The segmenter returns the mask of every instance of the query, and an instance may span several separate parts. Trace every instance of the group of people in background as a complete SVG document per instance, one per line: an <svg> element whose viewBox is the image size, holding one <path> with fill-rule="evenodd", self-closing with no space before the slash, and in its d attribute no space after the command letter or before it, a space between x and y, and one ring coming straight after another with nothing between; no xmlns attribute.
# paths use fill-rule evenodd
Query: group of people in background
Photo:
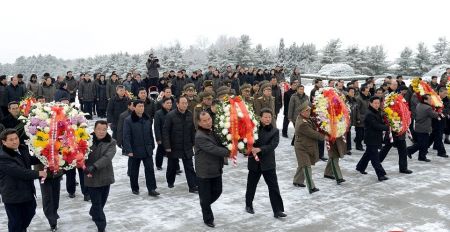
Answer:
<svg viewBox="0 0 450 232"><path fill-rule="evenodd" d="M345 183L338 160L346 155L352 155L353 143L356 150L365 151L355 169L362 174L367 174L366 169L370 160L379 181L388 180L387 175L381 164L393 146L399 151L399 173L412 174L407 165L407 157L419 151L418 161L430 162L426 155L430 145L438 151L438 156L448 158L443 143L450 144L450 105L446 83L450 74L450 68L441 76L439 84L436 76L431 79L430 84L441 97L444 103L444 112L439 115L430 111L427 95L420 103L411 86L406 86L402 76L386 77L380 87L376 87L374 77L368 78L363 84L358 80L346 81L339 79L328 81L327 86L335 88L339 94L344 96L349 107L351 124L345 138L339 138L327 148L328 158L325 157L325 145L328 137L318 132L316 126L311 119L311 108L316 91L325 86L323 79L315 79L312 91L307 96L299 69L295 68L287 79L282 66L277 66L271 70L228 65L223 72L211 65L204 75L202 70L193 70L189 76L186 70L163 72L160 77L158 58L150 54L147 64L148 72L145 79L140 73L130 72L122 79L118 73L102 74L80 73L76 78L71 71L55 79L46 73L39 79L34 73L25 84L23 74L16 75L7 80L6 76L0 76L0 123L2 146L0 157L0 190L9 221L8 227L10 231L24 231L28 226L36 210L34 179L46 178L41 187L45 214L53 231L57 230L61 175L66 174L66 185L69 197L75 198L76 174L78 170L84 200L93 202L89 212L99 231L104 231L106 227L106 218L103 210L109 194L110 185L114 183L113 158L117 147L122 148L122 154L128 157L128 173L132 194L140 195L138 180L141 161L144 167L146 189L150 197L159 197L154 170L163 170L163 159L167 156L166 179L168 188L173 188L176 176L181 174L180 159L183 165L189 192L199 194L204 223L211 228L215 226L211 205L221 196L223 166L227 164L229 152L219 141L213 126L216 115L216 106L228 96L239 95L252 107L259 122L257 139L248 160L248 173L245 211L251 214L255 213L252 203L261 174L268 185L271 204L275 219L286 217L277 179L275 152L281 137L289 139L288 129L291 122L295 129L291 142L296 155L298 167L293 176L293 186L306 187L311 194L320 190L314 184L311 167L320 160L328 162L323 177L334 180L339 184ZM72 170L52 176L38 168L31 170L31 165L41 163L30 154L25 143L27 136L19 130L19 101L30 93L42 102L55 102L74 103L78 97L79 107L91 119L97 115L93 133L93 143L85 169ZM388 128L383 121L382 108L384 96L392 92L401 93L409 104L413 121L411 128L413 145L407 148L405 135L394 135L392 144L387 135ZM282 108L284 117L280 132L276 123ZM352 127L356 133L352 142ZM112 132L111 136L107 133L108 127ZM13 190L16 185L20 190Z"/></svg>

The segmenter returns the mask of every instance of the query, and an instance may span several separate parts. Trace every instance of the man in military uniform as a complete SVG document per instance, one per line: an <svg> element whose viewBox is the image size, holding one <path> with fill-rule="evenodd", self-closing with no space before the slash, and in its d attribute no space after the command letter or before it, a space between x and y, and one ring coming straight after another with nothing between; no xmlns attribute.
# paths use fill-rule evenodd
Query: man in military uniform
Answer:
<svg viewBox="0 0 450 232"><path fill-rule="evenodd" d="M231 95L231 88L227 86L222 86L218 88L217 87L216 94L216 99L222 102L223 100L224 102L225 98Z"/></svg>
<svg viewBox="0 0 450 232"><path fill-rule="evenodd" d="M266 108L268 108L272 110L272 112L275 112L275 99L272 95L272 87L270 83L265 84L261 86L262 95L254 100L254 109L257 120L259 120L259 116L261 112L261 109ZM276 114L272 119L272 124L275 128L276 126Z"/></svg>
<svg viewBox="0 0 450 232"><path fill-rule="evenodd" d="M345 178L344 180L342 174L339 164L339 158L343 158L347 151L347 146L345 142L344 141L343 137L339 137L332 143L330 143L330 148L329 146L328 153L329 159L326 166L324 174L324 178L333 179L331 180L336 180L337 184L339 185L343 182L345 182Z"/></svg>
<svg viewBox="0 0 450 232"><path fill-rule="evenodd" d="M198 117L196 116L202 112L202 111L206 111L210 112L211 107L213 98L214 98L213 94L210 92L201 92L199 95L199 100L201 101L199 104L195 105L193 112L193 117L194 119ZM196 129L197 127L197 120L194 120L194 123Z"/></svg>
<svg viewBox="0 0 450 232"><path fill-rule="evenodd" d="M304 102L300 107L300 113L296 120L295 127L295 140L294 144L296 156L297 157L298 167L293 182L294 186L299 187L306 187L303 183L306 177L308 189L310 194L311 194L320 190L315 187L314 183L312 179L312 175L311 166L315 164L319 159L319 154L318 141L323 141L328 139L328 137L323 135L316 130L316 126L310 119L311 108L309 107L308 102Z"/></svg>
<svg viewBox="0 0 450 232"><path fill-rule="evenodd" d="M251 93L251 88L253 87L249 84L245 84L240 87L240 93L243 100L251 106L253 106L254 102L254 100L250 93Z"/></svg>
<svg viewBox="0 0 450 232"><path fill-rule="evenodd" d="M203 83L203 88L204 88L203 92L208 92L214 94L213 85L213 84L212 80L205 80Z"/></svg>
<svg viewBox="0 0 450 232"><path fill-rule="evenodd" d="M187 97L188 103L188 110L191 110L189 111L194 112L195 105L196 106L199 102L199 101L196 95L195 85L192 83L188 83L190 84L186 84L183 88L183 95Z"/></svg>

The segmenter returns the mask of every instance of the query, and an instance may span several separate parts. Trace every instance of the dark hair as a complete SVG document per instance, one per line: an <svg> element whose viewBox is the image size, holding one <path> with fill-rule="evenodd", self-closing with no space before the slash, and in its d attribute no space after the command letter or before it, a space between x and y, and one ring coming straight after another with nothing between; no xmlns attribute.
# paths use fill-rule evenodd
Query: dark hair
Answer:
<svg viewBox="0 0 450 232"><path fill-rule="evenodd" d="M12 101L8 103L8 109L10 109L11 105L15 105L13 104L19 105L19 102L15 101Z"/></svg>
<svg viewBox="0 0 450 232"><path fill-rule="evenodd" d="M367 89L369 89L369 86L365 84L363 84L360 89L361 92L363 92Z"/></svg>
<svg viewBox="0 0 450 232"><path fill-rule="evenodd" d="M172 99L170 98L164 97L161 101L162 104L166 103L165 102L169 100L172 101Z"/></svg>
<svg viewBox="0 0 450 232"><path fill-rule="evenodd" d="M426 99L427 101L430 97L430 95L428 94L424 94L422 97L423 103Z"/></svg>
<svg viewBox="0 0 450 232"><path fill-rule="evenodd" d="M50 74L48 73L44 73L43 77L45 78L46 77L50 77Z"/></svg>
<svg viewBox="0 0 450 232"><path fill-rule="evenodd" d="M138 100L134 100L133 103L134 108L135 107L139 104L144 104L145 105L144 101Z"/></svg>
<svg viewBox="0 0 450 232"><path fill-rule="evenodd" d="M187 97L182 95L183 96L179 96L176 100L176 103L179 104L180 103L180 99L185 98L187 101Z"/></svg>
<svg viewBox="0 0 450 232"><path fill-rule="evenodd" d="M262 110L261 108L260 117L262 117L264 113L268 113L272 115L270 116L273 116L273 111L271 109L267 108L263 108Z"/></svg>
<svg viewBox="0 0 450 232"><path fill-rule="evenodd" d="M172 90L171 87L166 86L165 88L164 86L163 92L164 92L168 89Z"/></svg>
<svg viewBox="0 0 450 232"><path fill-rule="evenodd" d="M45 97L41 95L40 95L36 97L37 101L39 99L45 99Z"/></svg>
<svg viewBox="0 0 450 232"><path fill-rule="evenodd" d="M351 90L355 91L355 88L353 87L348 87L347 89L347 93L348 92Z"/></svg>
<svg viewBox="0 0 450 232"><path fill-rule="evenodd" d="M148 91L144 88L146 87L141 87L138 89L138 93L143 90L146 91Z"/></svg>
<svg viewBox="0 0 450 232"><path fill-rule="evenodd" d="M445 86L441 86L438 90L439 93L445 91L447 91L447 88Z"/></svg>
<svg viewBox="0 0 450 232"><path fill-rule="evenodd" d="M127 102L127 106L133 105L133 102L130 98Z"/></svg>
<svg viewBox="0 0 450 232"><path fill-rule="evenodd" d="M0 133L0 138L2 141L6 141L7 140L7 136L12 134L16 134L18 137L18 133L16 129L8 128L4 130Z"/></svg>
<svg viewBox="0 0 450 232"><path fill-rule="evenodd" d="M67 83L65 82L61 82L63 83L60 83L59 87L60 89L67 85Z"/></svg>
<svg viewBox="0 0 450 232"><path fill-rule="evenodd" d="M318 79L320 78L314 80L314 84L316 84L320 82L321 80L322 82L322 79Z"/></svg>
<svg viewBox="0 0 450 232"><path fill-rule="evenodd" d="M200 121L201 116L203 116L207 114L208 115L210 115L209 112L208 112L204 110L200 112L201 113L196 114L196 118L195 119L196 121Z"/></svg>
<svg viewBox="0 0 450 232"><path fill-rule="evenodd" d="M18 78L23 78L23 74L20 73L18 74L17 75Z"/></svg>
<svg viewBox="0 0 450 232"><path fill-rule="evenodd" d="M374 102L372 101L379 100L381 101L381 98L377 96L372 96L372 98L371 96L369 100L371 104L372 103Z"/></svg>
<svg viewBox="0 0 450 232"><path fill-rule="evenodd" d="M108 125L107 121L103 120L97 120L95 123L94 128L98 127L96 126L99 125L104 125L108 126Z"/></svg>
<svg viewBox="0 0 450 232"><path fill-rule="evenodd" d="M396 79L403 78L403 76L402 75L398 75L396 78Z"/></svg>
<svg viewBox="0 0 450 232"><path fill-rule="evenodd" d="M431 79L437 79L437 76L432 76Z"/></svg>
<svg viewBox="0 0 450 232"><path fill-rule="evenodd" d="M72 73L72 71L67 71L66 74L69 75L67 74Z"/></svg>
<svg viewBox="0 0 450 232"><path fill-rule="evenodd" d="M300 84L296 87L298 88L303 87L304 89L304 85Z"/></svg>
<svg viewBox="0 0 450 232"><path fill-rule="evenodd" d="M381 87L375 90L377 91L374 92L378 92L379 91L384 92L384 88L383 90Z"/></svg>

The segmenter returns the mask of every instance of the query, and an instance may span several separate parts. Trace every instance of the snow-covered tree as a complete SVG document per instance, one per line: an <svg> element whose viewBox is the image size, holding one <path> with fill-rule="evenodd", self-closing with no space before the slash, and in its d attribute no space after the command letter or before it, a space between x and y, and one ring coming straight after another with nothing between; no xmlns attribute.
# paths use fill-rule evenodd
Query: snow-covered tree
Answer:
<svg viewBox="0 0 450 232"><path fill-rule="evenodd" d="M426 46L423 42L420 42L418 45L417 49L417 53L415 57L415 64L419 70L420 70L421 74L428 71L430 69L431 63L431 54Z"/></svg>
<svg viewBox="0 0 450 232"><path fill-rule="evenodd" d="M343 60L343 52L341 49L342 44L340 39L334 39L329 41L322 51L321 62L323 64L328 64L342 62Z"/></svg>
<svg viewBox="0 0 450 232"><path fill-rule="evenodd" d="M287 59L287 57L284 40L285 39L281 38L279 43L277 57L277 64L284 65Z"/></svg>
<svg viewBox="0 0 450 232"><path fill-rule="evenodd" d="M410 72L413 68L414 63L413 52L411 48L405 47L402 51L400 55L400 58L398 58L397 62L401 69L402 74L407 75L405 74L410 74Z"/></svg>
<svg viewBox="0 0 450 232"><path fill-rule="evenodd" d="M437 40L439 41L432 47L434 47L432 63L433 65L437 65L446 63L447 56L449 52L449 43L446 39L445 37L441 37Z"/></svg>
<svg viewBox="0 0 450 232"><path fill-rule="evenodd" d="M250 38L248 35L242 35L240 39L239 43L236 49L236 54L235 52L237 62L241 65L244 66L252 66L254 65L253 58L254 60L254 55L251 47Z"/></svg>

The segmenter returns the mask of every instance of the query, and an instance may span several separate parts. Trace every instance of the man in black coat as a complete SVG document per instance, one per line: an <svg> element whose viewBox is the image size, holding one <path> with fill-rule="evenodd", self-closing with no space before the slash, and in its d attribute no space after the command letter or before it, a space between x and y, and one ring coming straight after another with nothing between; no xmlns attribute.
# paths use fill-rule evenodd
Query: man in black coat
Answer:
<svg viewBox="0 0 450 232"><path fill-rule="evenodd" d="M30 155L26 146L20 145L19 138L16 130L12 129L6 129L0 134L0 138L2 143L2 148L0 151L0 192L2 195L2 200L5 206L5 210L8 217L8 231L13 232L26 231L31 221L35 214L36 204L35 196L36 192L34 185L34 180L40 177L46 178L47 175L45 171L37 171L31 170L31 165L41 163L36 157Z"/></svg>
<svg viewBox="0 0 450 232"><path fill-rule="evenodd" d="M222 192L222 171L224 163L224 157L228 157L230 153L229 150L222 145L212 130L212 119L208 112L203 111L198 115L196 119L198 123L198 129L195 136L195 164L197 179L200 203L202 209L203 219L205 224L210 227L215 227L213 213L211 209L211 204L215 202L220 196Z"/></svg>
<svg viewBox="0 0 450 232"><path fill-rule="evenodd" d="M155 134L155 138L158 145L156 153L155 162L156 166L158 170L162 170L163 159L166 154L165 151L162 141L163 139L162 134L164 123L165 123L166 115L171 111L172 107L172 102L171 98L164 98L160 101L162 101L162 108L156 112L155 117L154 128Z"/></svg>
<svg viewBox="0 0 450 232"><path fill-rule="evenodd" d="M173 188L176 174L176 165L181 157L184 167L187 181L190 193L196 193L198 190L192 158L194 154L193 153L194 138L195 130L193 122L193 117L191 112L187 110L188 106L188 99L184 96L180 96L177 100L177 109L172 111L167 114L162 133L163 144L168 158L168 165L166 175L169 188Z"/></svg>
<svg viewBox="0 0 450 232"><path fill-rule="evenodd" d="M153 133L149 116L144 113L145 109L145 102L137 100L132 103L135 109L133 113L125 119L123 129L123 151L128 155L131 160L131 165L129 170L130 182L133 195L139 195L139 187L138 180L141 160L143 162L145 170L146 185L148 190L148 195L155 197L160 194L156 191L156 183L153 165L153 150L155 146L154 144Z"/></svg>
<svg viewBox="0 0 450 232"><path fill-rule="evenodd" d="M258 129L258 140L256 140L252 150L253 156L248 157L248 170L249 170L247 183L246 198L246 211L251 214L254 214L253 204L252 204L256 190L257 185L262 174L268 187L270 200L275 219L276 218L286 217L284 210L283 202L281 197L276 174L275 150L279 143L279 130L272 125L272 121L273 113L271 109L265 108L261 110L260 117L261 123ZM258 156L259 161L255 161L255 156Z"/></svg>
<svg viewBox="0 0 450 232"><path fill-rule="evenodd" d="M279 112L283 105L283 101L280 86L279 88L276 76L272 76L272 78L270 82L271 83L272 91L272 95L275 99L275 111L273 116L276 118L277 118Z"/></svg>
<svg viewBox="0 0 450 232"><path fill-rule="evenodd" d="M15 76L11 78L11 83L6 87L8 103L13 101L20 102L23 97L25 96L26 92L25 88L23 86L19 85L19 81L17 77Z"/></svg>
<svg viewBox="0 0 450 232"><path fill-rule="evenodd" d="M142 88L140 87L146 88L147 85L143 79L142 81L142 78L140 74L136 74L135 77L135 78L131 86L131 91L134 96L137 96L140 88Z"/></svg>
<svg viewBox="0 0 450 232"><path fill-rule="evenodd" d="M288 131L288 127L290 122L288 118L289 104L291 96L296 93L296 91L298 84L298 80L296 80L292 82L290 86L290 89L284 93L283 99L284 103L284 117L282 131L282 136L286 138L288 138L287 131Z"/></svg>
<svg viewBox="0 0 450 232"><path fill-rule="evenodd" d="M375 171L379 181L387 180L386 173L380 162L380 158L378 150L381 147L383 139L383 131L387 131L390 129L384 124L381 113L379 110L381 102L380 97L374 96L369 99L370 104L368 111L365 116L364 121L365 129L364 136L364 140L367 147L365 152L356 166L356 170L363 174L367 174L366 169L369 161L370 161Z"/></svg>
<svg viewBox="0 0 450 232"><path fill-rule="evenodd" d="M20 141L21 144L25 145L25 140L29 139L24 130L24 126L22 121L18 119L20 115L19 103L12 101L14 102L9 102L8 107L9 114L3 118L0 122L6 128L16 129L19 135Z"/></svg>
<svg viewBox="0 0 450 232"><path fill-rule="evenodd" d="M139 100L144 102L145 106L144 105L145 110L145 114L147 114L150 118L151 123L153 124L153 120L155 115L156 107L156 105L153 99L149 98L148 99L148 95L146 89L141 87L139 90L137 97L138 99Z"/></svg>
<svg viewBox="0 0 450 232"><path fill-rule="evenodd" d="M445 117L434 119L432 119L432 133L430 134L429 145L433 144L433 149L438 151L437 152L437 156L445 158L448 158L448 154L447 156L446 151L443 141L443 137L444 131L446 127L446 122L448 118L450 111L450 106L448 100L448 96L447 88L443 86L442 86L437 90L442 100L444 105L443 109L442 114Z"/></svg>
<svg viewBox="0 0 450 232"><path fill-rule="evenodd" d="M113 133L112 136L115 139L117 139L117 130L118 120L121 113L127 110L128 97L125 96L125 87L121 85L120 85L116 87L116 95L110 99L110 100L107 107L107 122L109 123Z"/></svg>

